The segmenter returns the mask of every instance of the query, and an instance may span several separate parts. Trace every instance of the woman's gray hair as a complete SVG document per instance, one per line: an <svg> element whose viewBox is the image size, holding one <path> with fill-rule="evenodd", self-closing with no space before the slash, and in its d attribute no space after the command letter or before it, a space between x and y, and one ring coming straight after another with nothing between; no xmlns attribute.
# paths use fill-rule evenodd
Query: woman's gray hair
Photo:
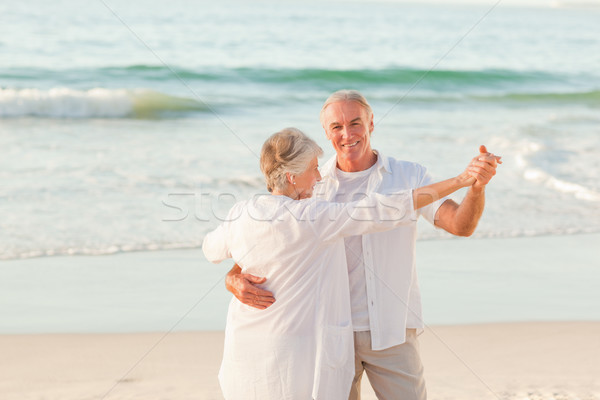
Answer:
<svg viewBox="0 0 600 400"><path fill-rule="evenodd" d="M373 113L372 109L370 105L366 99L361 93L356 90L348 90L346 89L337 91L330 95L322 107L320 114L320 121L324 128L326 128L323 121L325 110L328 106L334 103L342 101L354 101L361 105L365 110L369 117Z"/></svg>
<svg viewBox="0 0 600 400"><path fill-rule="evenodd" d="M301 131L295 128L286 128L274 134L266 140L261 150L260 167L265 177L266 184L269 192L273 192L274 190L285 191L287 184L287 178L286 173L298 175L306 171L310 163L315 157L319 157L324 153L315 141L310 138Z"/></svg>

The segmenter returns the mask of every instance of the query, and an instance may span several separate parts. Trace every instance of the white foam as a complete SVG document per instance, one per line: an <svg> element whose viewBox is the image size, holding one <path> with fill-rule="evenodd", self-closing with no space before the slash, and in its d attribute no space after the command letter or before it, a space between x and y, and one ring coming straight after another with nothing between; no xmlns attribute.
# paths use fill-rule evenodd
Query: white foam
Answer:
<svg viewBox="0 0 600 400"><path fill-rule="evenodd" d="M118 89L96 88L88 90L77 90L66 88L55 88L47 90L30 88L28 89L0 89L0 117L14 117L29 116L55 118L111 118L134 117L154 117L163 112L201 111L206 109L205 105L193 99L177 97L147 89Z"/></svg>
<svg viewBox="0 0 600 400"><path fill-rule="evenodd" d="M570 182L564 181L556 178L548 174L538 171L533 172L537 172L538 178L543 180L546 186L556 190L560 192L573 194L576 198L580 200L591 201L600 201L600 194L581 185Z"/></svg>
<svg viewBox="0 0 600 400"><path fill-rule="evenodd" d="M5 260L25 259L45 257L68 256L99 256L133 252L156 251L191 249L196 249L201 248L202 240L196 240L195 241L168 243L157 243L135 244L134 243L118 245L114 244L95 247L87 247L83 246L79 248L67 247L61 247L37 250L16 248L0 253L0 260L7 261Z"/></svg>
<svg viewBox="0 0 600 400"><path fill-rule="evenodd" d="M71 118L108 117L125 117L132 114L134 105L131 93L124 89L116 89L96 88L84 91L65 88L54 88L49 90L29 89L0 89L0 117L38 116L45 117Z"/></svg>
<svg viewBox="0 0 600 400"><path fill-rule="evenodd" d="M541 144L534 142L526 142L520 146L522 153L515 156L515 160L518 167L522 169L523 173L523 178L528 181L533 182L562 193L572 194L576 199L595 202L600 201L600 193L576 183L560 179L541 169L530 165L527 157L544 149Z"/></svg>

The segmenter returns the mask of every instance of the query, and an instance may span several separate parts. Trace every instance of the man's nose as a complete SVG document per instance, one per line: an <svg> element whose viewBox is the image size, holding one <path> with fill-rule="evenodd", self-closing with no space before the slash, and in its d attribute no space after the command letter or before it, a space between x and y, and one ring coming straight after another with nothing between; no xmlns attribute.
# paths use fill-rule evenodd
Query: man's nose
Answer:
<svg viewBox="0 0 600 400"><path fill-rule="evenodd" d="M343 125L341 134L342 138L346 139L347 138L350 136L349 131L347 126L344 126Z"/></svg>
<svg viewBox="0 0 600 400"><path fill-rule="evenodd" d="M320 171L317 170L317 175L316 179L318 183L319 182L322 180L322 175L321 177Z"/></svg>

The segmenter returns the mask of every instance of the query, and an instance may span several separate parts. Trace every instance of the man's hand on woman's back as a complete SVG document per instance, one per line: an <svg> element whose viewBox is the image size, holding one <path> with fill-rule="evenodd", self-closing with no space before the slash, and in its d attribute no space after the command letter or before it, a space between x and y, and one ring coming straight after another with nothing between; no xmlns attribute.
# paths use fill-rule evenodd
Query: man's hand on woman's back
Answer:
<svg viewBox="0 0 600 400"><path fill-rule="evenodd" d="M256 286L265 282L267 278L242 273L240 268L236 263L227 275L225 280L226 288L229 291L242 303L258 309L265 309L272 305L275 301L272 293Z"/></svg>

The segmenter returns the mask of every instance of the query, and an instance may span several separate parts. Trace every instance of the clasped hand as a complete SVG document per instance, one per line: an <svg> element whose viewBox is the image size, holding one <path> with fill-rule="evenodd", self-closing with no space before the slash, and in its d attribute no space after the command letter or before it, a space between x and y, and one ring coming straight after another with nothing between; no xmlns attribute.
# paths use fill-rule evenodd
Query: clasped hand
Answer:
<svg viewBox="0 0 600 400"><path fill-rule="evenodd" d="M498 164L502 164L501 157L487 151L486 146L482 145L479 147L480 154L473 158L465 171L468 175L475 180L472 186L475 189L483 189L490 181L495 174Z"/></svg>

